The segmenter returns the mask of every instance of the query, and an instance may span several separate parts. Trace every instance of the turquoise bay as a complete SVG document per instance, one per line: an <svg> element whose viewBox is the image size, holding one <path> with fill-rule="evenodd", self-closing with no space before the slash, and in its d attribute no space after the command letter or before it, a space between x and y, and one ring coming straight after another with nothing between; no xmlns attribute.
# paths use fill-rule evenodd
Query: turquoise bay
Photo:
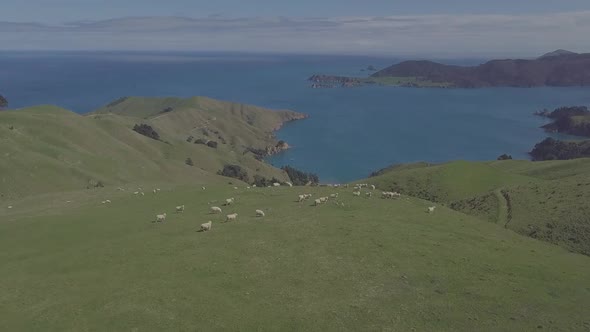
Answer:
<svg viewBox="0 0 590 332"><path fill-rule="evenodd" d="M183 96L206 95L214 98L254 104L265 107L290 109L309 114L309 119L288 124L276 134L291 144L293 149L268 159L276 166L289 165L317 173L324 182L342 182L365 177L372 171L394 163L421 161L440 162L457 159L474 160L490 160L505 152L523 160L534 144L549 135L538 128L546 121L531 114L538 109L590 104L590 88L559 88L427 89L384 87L366 87L346 89L311 89L306 79L313 74L368 75L360 70L372 64L379 68L395 63L401 59L351 57L217 54L110 53L0 53L0 93L7 97L12 108L41 104L55 104L83 114L120 97L129 95L152 96ZM459 60L452 63L474 64L475 60Z"/></svg>

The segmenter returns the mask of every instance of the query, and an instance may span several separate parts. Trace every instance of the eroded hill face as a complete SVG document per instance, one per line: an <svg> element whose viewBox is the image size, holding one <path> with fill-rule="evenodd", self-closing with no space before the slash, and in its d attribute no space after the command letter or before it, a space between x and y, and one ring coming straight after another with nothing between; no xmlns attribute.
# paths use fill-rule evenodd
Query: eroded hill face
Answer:
<svg viewBox="0 0 590 332"><path fill-rule="evenodd" d="M54 192L130 183L215 183L229 180L215 175L225 164L237 164L244 168L250 177L256 175L288 181L283 172L259 160L247 148L263 149L278 144L272 133L286 121L304 118L303 114L287 111L274 111L252 106L223 102L201 97L188 99L172 98L133 98L122 99L88 115L81 115L52 106L43 106L15 111L0 112L0 149L3 155L0 161L0 194L6 199L47 192ZM158 140L147 137L133 130L134 125L147 125L158 133ZM186 165L189 157L193 166Z"/></svg>
<svg viewBox="0 0 590 332"><path fill-rule="evenodd" d="M383 171L367 181L387 190L399 191L406 194L441 203L454 209L515 231L520 234L563 246L569 250L590 255L590 207L587 203L590 192L590 159L578 159L567 161L534 162L522 161L473 162L455 162L438 165L419 164L414 167L408 166L391 168Z"/></svg>

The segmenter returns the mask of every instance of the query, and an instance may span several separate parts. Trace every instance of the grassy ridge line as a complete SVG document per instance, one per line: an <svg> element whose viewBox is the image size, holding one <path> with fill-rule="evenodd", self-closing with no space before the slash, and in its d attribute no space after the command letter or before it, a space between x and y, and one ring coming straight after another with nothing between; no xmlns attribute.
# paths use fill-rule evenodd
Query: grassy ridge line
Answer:
<svg viewBox="0 0 590 332"><path fill-rule="evenodd" d="M115 198L110 206L97 202L78 202L56 215L34 216L21 215L16 222L0 222L0 272L4 279L0 286L0 325L7 330L152 330L217 330L380 330L455 331L534 330L539 326L554 330L583 330L587 323L586 309L590 304L590 263L588 257L569 253L555 246L525 238L441 206L433 215L425 212L431 203L412 198L390 200L354 198L351 190L324 188L267 188L234 190L229 186L213 186L204 191L199 188L169 188L159 194L140 197L127 193ZM343 206L331 203L318 207L293 202L302 189L318 197L339 191ZM219 205L226 197L236 197L236 204L223 212L238 212L238 222L221 224L222 217L207 214L211 205ZM213 219L213 231L197 234L199 224ZM169 212L167 223L152 224L155 214ZM187 208L184 214L173 214L174 205L185 204ZM267 218L255 218L254 209L265 209Z"/></svg>
<svg viewBox="0 0 590 332"><path fill-rule="evenodd" d="M578 159L580 160L541 162L517 161L487 162L453 162L439 165L414 167L391 168L382 172L377 176L366 181L385 189L399 191L406 194L442 203L455 209L491 222L497 223L505 204L495 192L502 191L510 197L512 217L507 227L521 234L560 245L570 250L590 255L590 208L584 201L590 194L590 159Z"/></svg>
<svg viewBox="0 0 590 332"><path fill-rule="evenodd" d="M286 111L271 111L256 107L217 101L203 97L186 99L172 98L142 98L134 97L120 100L103 109L85 116L52 106L42 106L0 113L0 149L4 154L0 162L0 201L13 200L40 193L79 190L99 181L107 185L119 185L129 183L159 183L169 181L175 183L218 183L224 180L214 174L226 164L239 164L247 170L251 177L256 174L266 177L288 180L282 171L255 159L251 153L243 154L247 147L262 148L276 143L272 131L286 121L302 118L302 114ZM196 138L204 136L200 131L206 125L211 139L220 141L219 136L226 140L227 145L220 142L217 149L187 142L186 138L192 135ZM162 137L162 141L156 141L135 133L131 129L137 122L153 125ZM185 166L185 159L191 157L196 167ZM167 104L177 108L161 114Z"/></svg>

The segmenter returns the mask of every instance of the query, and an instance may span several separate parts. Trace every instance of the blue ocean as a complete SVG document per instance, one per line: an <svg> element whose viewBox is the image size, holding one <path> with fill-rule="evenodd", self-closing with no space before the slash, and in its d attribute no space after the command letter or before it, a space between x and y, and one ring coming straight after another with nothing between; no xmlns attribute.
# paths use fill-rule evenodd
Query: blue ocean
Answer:
<svg viewBox="0 0 590 332"><path fill-rule="evenodd" d="M460 159L467 160L491 160L504 153L523 159L528 158L527 152L548 134L539 128L547 121L531 114L536 110L561 106L590 104L590 88L563 88L418 89L391 87L372 87L325 89L312 89L306 79L315 73L365 76L370 74L363 69L370 65L381 69L404 59L342 56L303 56L201 53L78 53L72 52L40 53L0 52L0 93L8 99L11 109L40 104L53 104L81 113L88 112L122 96L205 96L277 109L289 109L309 114L309 119L288 124L276 134L291 145L292 149L268 160L277 166L288 165L318 174L323 182L342 182L365 177L371 172L392 164L420 161L437 162ZM471 59L444 62L469 65L484 61Z"/></svg>

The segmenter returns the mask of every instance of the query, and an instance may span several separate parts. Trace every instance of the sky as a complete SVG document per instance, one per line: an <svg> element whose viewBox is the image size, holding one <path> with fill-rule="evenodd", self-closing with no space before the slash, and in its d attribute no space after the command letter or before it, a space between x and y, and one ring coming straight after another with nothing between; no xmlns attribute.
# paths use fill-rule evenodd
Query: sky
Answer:
<svg viewBox="0 0 590 332"><path fill-rule="evenodd" d="M0 15L0 39L5 49L18 50L165 50L192 51L227 51L385 55L425 55L448 56L471 55L534 55L559 48L568 48L579 52L590 51L590 39L584 37L590 34L590 0L362 0L167 0L2 0Z"/></svg>

